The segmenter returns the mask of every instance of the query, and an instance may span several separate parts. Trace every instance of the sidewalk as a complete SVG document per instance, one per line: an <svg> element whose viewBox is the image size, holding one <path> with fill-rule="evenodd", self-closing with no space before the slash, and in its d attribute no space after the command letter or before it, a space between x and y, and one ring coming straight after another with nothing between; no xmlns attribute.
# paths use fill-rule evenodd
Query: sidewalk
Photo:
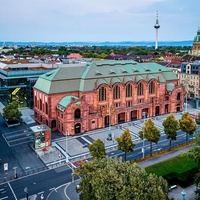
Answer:
<svg viewBox="0 0 200 200"><path fill-rule="evenodd" d="M191 148L191 144L190 146L185 147L172 151L168 153L163 154L157 157L151 158L147 160L143 161L139 163L138 163L141 168L144 168L149 166L163 161L169 159L173 157L175 157L179 155L184 152L186 152Z"/></svg>

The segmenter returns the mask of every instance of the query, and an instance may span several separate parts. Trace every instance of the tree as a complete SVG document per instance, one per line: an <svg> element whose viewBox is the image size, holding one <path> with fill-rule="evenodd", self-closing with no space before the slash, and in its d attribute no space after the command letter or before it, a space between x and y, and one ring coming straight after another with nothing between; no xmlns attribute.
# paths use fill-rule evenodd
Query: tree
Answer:
<svg viewBox="0 0 200 200"><path fill-rule="evenodd" d="M196 195L196 199L199 200L200 200L200 134L196 134L195 142L194 146L190 148L188 152L183 153L183 155L186 155L190 158L194 159L197 164L197 166L199 170L195 175L195 177L193 178L195 178L194 182L196 186L196 190L195 191Z"/></svg>
<svg viewBox="0 0 200 200"><path fill-rule="evenodd" d="M99 139L97 139L97 140L93 142L93 143L89 145L89 149L90 153L91 154L93 159L100 159L105 157L106 155L105 146L103 142Z"/></svg>
<svg viewBox="0 0 200 200"><path fill-rule="evenodd" d="M149 120L145 121L141 131L139 131L139 134L138 132L140 138L143 139L147 139L150 143L150 156L152 156L152 142L155 143L157 143L159 140L161 135L160 134L160 130L154 125L154 121L151 119L147 119Z"/></svg>
<svg viewBox="0 0 200 200"><path fill-rule="evenodd" d="M200 113L199 111L196 119L196 124L200 125Z"/></svg>
<svg viewBox="0 0 200 200"><path fill-rule="evenodd" d="M132 138L130 132L128 128L126 128L120 137L116 138L116 140L118 143L118 150L122 150L125 154L125 162L126 160L126 156L127 152L132 152L135 145L132 140Z"/></svg>
<svg viewBox="0 0 200 200"><path fill-rule="evenodd" d="M191 135L195 132L196 128L196 125L194 119L191 117L189 112L185 112L187 113L184 113L179 121L180 127L180 129L186 133L186 141L188 141L188 134Z"/></svg>
<svg viewBox="0 0 200 200"><path fill-rule="evenodd" d="M167 136L167 140L168 138L170 141L170 150L171 148L171 140L175 140L176 140L177 134L178 129L179 131L179 124L178 120L176 120L174 115L173 114L169 114L171 115L168 115L166 119L164 120L162 124L164 127L164 131Z"/></svg>
<svg viewBox="0 0 200 200"><path fill-rule="evenodd" d="M73 175L77 175L82 177L79 186L77 190L80 194L80 200L86 200L90 199L95 200L127 200L131 199L138 200L164 200L168 199L168 188L167 181L162 178L163 177L158 177L154 174L148 175L144 169L140 168L138 164L136 163L131 164L130 162L122 162L122 160L118 158L113 158L107 157L100 160L95 159L81 166L74 171Z"/></svg>
<svg viewBox="0 0 200 200"><path fill-rule="evenodd" d="M3 116L5 120L7 120L8 123L11 124L18 122L22 114L21 113L18 109L18 103L14 101L8 105L7 106L3 108Z"/></svg>

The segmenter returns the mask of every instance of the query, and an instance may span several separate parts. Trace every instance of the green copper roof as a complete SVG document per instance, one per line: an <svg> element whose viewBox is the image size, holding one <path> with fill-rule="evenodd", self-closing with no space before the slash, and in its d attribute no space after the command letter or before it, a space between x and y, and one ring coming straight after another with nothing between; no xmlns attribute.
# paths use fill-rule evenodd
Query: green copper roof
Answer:
<svg viewBox="0 0 200 200"><path fill-rule="evenodd" d="M100 85L104 84L108 85L108 82L104 79L97 79L96 84L97 89Z"/></svg>
<svg viewBox="0 0 200 200"><path fill-rule="evenodd" d="M62 106L66 108L71 102L71 101L74 97L74 100L78 100L78 98L74 96L66 96L60 100L58 104L58 105Z"/></svg>
<svg viewBox="0 0 200 200"><path fill-rule="evenodd" d="M199 26L197 33L197 34L194 38L194 42L200 42L200 28Z"/></svg>
<svg viewBox="0 0 200 200"><path fill-rule="evenodd" d="M144 78L144 77L140 75L137 75L135 80L137 81L135 82L138 82L145 79Z"/></svg>
<svg viewBox="0 0 200 200"><path fill-rule="evenodd" d="M148 82L149 81L153 79L156 79L154 75L152 74L148 74L147 77Z"/></svg>
<svg viewBox="0 0 200 200"><path fill-rule="evenodd" d="M49 94L53 94L65 92L79 91L84 92L93 91L97 87L98 87L102 84L112 85L118 82L122 84L125 84L130 81L137 82L141 80L148 81L154 78L160 82L164 82L172 80L177 80L176 74L171 69L156 63L138 63L134 61L130 60L124 60L120 61L101 61L93 62L89 64L79 65L81 64L66 65L57 69L42 75L39 78L33 87L45 93Z"/></svg>
<svg viewBox="0 0 200 200"><path fill-rule="evenodd" d="M166 87L167 91L171 91L170 92L175 88L175 84L166 84Z"/></svg>

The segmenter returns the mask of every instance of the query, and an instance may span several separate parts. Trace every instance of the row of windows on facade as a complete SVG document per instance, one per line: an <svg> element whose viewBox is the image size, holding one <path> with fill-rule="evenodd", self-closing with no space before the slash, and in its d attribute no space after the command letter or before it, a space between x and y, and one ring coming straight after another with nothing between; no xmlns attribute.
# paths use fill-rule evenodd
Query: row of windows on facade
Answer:
<svg viewBox="0 0 200 200"><path fill-rule="evenodd" d="M185 69L190 70L190 69L194 70L198 70L199 66L200 65L183 65L183 69Z"/></svg>
<svg viewBox="0 0 200 200"><path fill-rule="evenodd" d="M134 105L132 101L126 101L126 107L130 107ZM100 106L100 110L104 110L109 108L109 106L107 105L102 105L104 106ZM142 98L143 99L138 99L138 104L140 104L144 103L144 99ZM114 106L116 108L121 106L121 104L119 103L115 103ZM181 96L179 92L177 95L177 100L181 100ZM150 98L150 102L153 103L155 99L156 98L151 97L153 98ZM169 96L166 96L165 99L165 101L169 101Z"/></svg>
<svg viewBox="0 0 200 200"><path fill-rule="evenodd" d="M80 109L76 109L74 112L74 118L77 119L81 118ZM134 104L133 103L132 101L126 101L126 107L130 107ZM103 105L105 106L100 106L100 110L103 110L108 108L108 105ZM116 108L120 107L121 105L119 102L117 103L115 103L114 106ZM59 111L58 112L58 117L59 117L63 118L63 113ZM144 99L142 98L143 99L138 99L138 102L139 104L144 103ZM177 100L181 100L181 96L179 92L177 95ZM153 103L155 99L156 98L151 97L153 98L150 98L150 102ZM169 96L166 96L165 99L165 101L168 101L169 100ZM46 104L47 106L49 105L47 104ZM47 112L46 114L48 114ZM48 109L47 110L48 112ZM37 116L37 113L36 114Z"/></svg>
<svg viewBox="0 0 200 200"><path fill-rule="evenodd" d="M47 114L48 114L48 103L46 102L44 103L43 104L41 98L38 102L36 95L35 98L35 103L34 101L35 107L39 108L39 109ZM105 101L106 99L106 89L105 87L101 87L99 91L99 101ZM113 99L119 99L120 97L120 88L117 84L113 89ZM132 85L130 84L129 83L126 87L126 97L132 97ZM153 82L152 81L149 85L149 94L154 94L155 92L155 83ZM144 87L142 83L139 83L138 86L138 95L143 95L144 91Z"/></svg>
<svg viewBox="0 0 200 200"><path fill-rule="evenodd" d="M194 86L196 85L197 87L199 84L199 82L196 82L188 81L188 84ZM182 82L183 86L185 83L185 81L183 79Z"/></svg>
<svg viewBox="0 0 200 200"><path fill-rule="evenodd" d="M198 81L199 77L200 76L190 75L190 77L187 73L187 75L185 74L181 74L181 77L184 78L197 79Z"/></svg>
<svg viewBox="0 0 200 200"><path fill-rule="evenodd" d="M40 122L45 123L48 127L50 125L51 128L55 128L56 126L56 120L55 119L50 122L52 123L49 124L47 119L43 118L44 117L35 111L34 114L35 119L39 120Z"/></svg>
<svg viewBox="0 0 200 200"><path fill-rule="evenodd" d="M36 95L35 97L34 106L41 110L42 111L46 114L48 114L48 103L47 102L43 103L42 102L41 98L38 102Z"/></svg>
<svg viewBox="0 0 200 200"><path fill-rule="evenodd" d="M106 101L106 89L105 87L101 87L99 90L99 101ZM113 89L113 99L120 99L120 87L119 85L115 85ZM137 94L138 96L143 95L144 95L144 87L143 83L139 83L137 89ZM129 83L126 87L126 97L132 97L132 85L130 84ZM153 82L152 81L149 85L149 94L154 94L155 92L155 83Z"/></svg>

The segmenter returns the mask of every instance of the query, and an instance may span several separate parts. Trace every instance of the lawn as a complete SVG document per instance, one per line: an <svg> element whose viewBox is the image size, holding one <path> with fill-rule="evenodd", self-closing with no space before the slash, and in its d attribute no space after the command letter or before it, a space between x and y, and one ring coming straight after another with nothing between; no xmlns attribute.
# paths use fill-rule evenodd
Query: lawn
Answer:
<svg viewBox="0 0 200 200"><path fill-rule="evenodd" d="M180 174L188 171L196 167L197 166L193 159L191 159L185 156L180 156L182 155L175 157L167 160L150 166L144 169L148 172L146 173L153 173L159 176L164 176L171 173L175 173Z"/></svg>

